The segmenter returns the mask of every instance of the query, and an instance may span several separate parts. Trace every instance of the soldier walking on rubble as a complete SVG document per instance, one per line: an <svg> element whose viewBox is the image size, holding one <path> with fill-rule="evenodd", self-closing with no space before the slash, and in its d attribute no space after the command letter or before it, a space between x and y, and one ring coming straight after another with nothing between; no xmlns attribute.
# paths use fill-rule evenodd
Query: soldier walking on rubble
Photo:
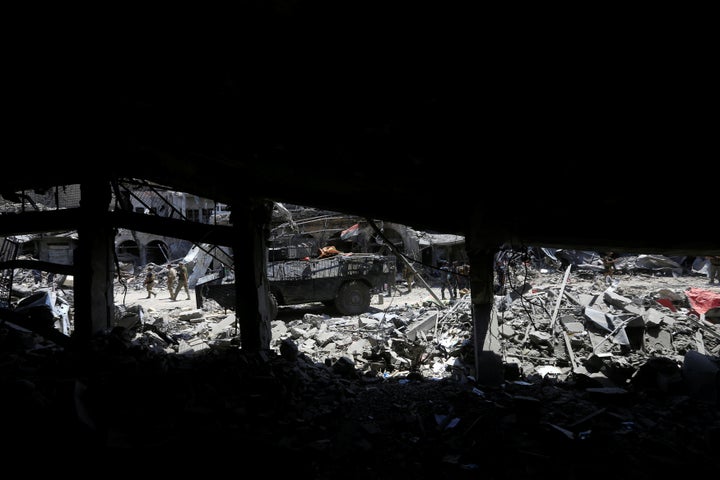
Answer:
<svg viewBox="0 0 720 480"><path fill-rule="evenodd" d="M177 271L173 268L173 264L167 264L167 286L169 293L170 299L174 299L175 295L175 291L177 280Z"/></svg>
<svg viewBox="0 0 720 480"><path fill-rule="evenodd" d="M148 299L152 296L156 297L158 295L152 290L156 282L154 274L152 270L152 266L147 267L146 275L144 280L144 284L146 288L148 294L146 298Z"/></svg>
<svg viewBox="0 0 720 480"><path fill-rule="evenodd" d="M469 276L470 270L470 266L466 263L459 263L456 268L457 273L457 277L458 289L461 290L468 289L470 285Z"/></svg>
<svg viewBox="0 0 720 480"><path fill-rule="evenodd" d="M613 277L616 271L615 263L619 260L614 257L614 252L609 251L602 257L603 271L605 282L608 285L612 283Z"/></svg>
<svg viewBox="0 0 720 480"><path fill-rule="evenodd" d="M179 295L180 291L184 289L187 295L187 300L190 300L190 293L188 283L188 274L186 266L184 262L180 262L178 267L177 276L178 283L173 296L171 300L177 300L177 296Z"/></svg>
<svg viewBox="0 0 720 480"><path fill-rule="evenodd" d="M406 284L407 289L407 293L411 293L413 284L415 279L415 271L409 263L405 263L404 267L403 274Z"/></svg>

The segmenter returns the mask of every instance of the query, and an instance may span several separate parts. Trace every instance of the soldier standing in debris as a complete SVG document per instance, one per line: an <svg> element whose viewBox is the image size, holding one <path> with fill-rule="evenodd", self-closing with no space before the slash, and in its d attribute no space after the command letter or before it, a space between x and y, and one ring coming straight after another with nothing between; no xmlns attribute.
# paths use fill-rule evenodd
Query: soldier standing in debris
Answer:
<svg viewBox="0 0 720 480"><path fill-rule="evenodd" d="M188 283L188 274L186 266L184 262L180 262L178 267L177 276L178 283L175 291L172 300L177 300L177 296L179 295L180 291L184 289L187 295L187 300L190 300L190 293Z"/></svg>
<svg viewBox="0 0 720 480"><path fill-rule="evenodd" d="M603 271L605 283L608 285L612 283L613 277L616 271L615 262L616 264L617 260L614 255L615 252L609 251L602 257Z"/></svg>
<svg viewBox="0 0 720 480"><path fill-rule="evenodd" d="M450 274L448 279L450 286L450 291L451 299L457 299L458 289L458 282L457 267L456 269L457 261L449 263L450 270Z"/></svg>
<svg viewBox="0 0 720 480"><path fill-rule="evenodd" d="M458 288L460 290L468 289L470 284L469 279L469 272L470 266L466 263L458 263L456 267Z"/></svg>
<svg viewBox="0 0 720 480"><path fill-rule="evenodd" d="M177 271L173 268L173 264L167 264L167 286L169 293L171 299L174 299L177 280Z"/></svg>
<svg viewBox="0 0 720 480"><path fill-rule="evenodd" d="M497 280L494 290L494 294L502 294L505 287L509 265L509 254L507 250L502 250L495 255L494 262L494 269Z"/></svg>
<svg viewBox="0 0 720 480"><path fill-rule="evenodd" d="M148 294L146 298L148 299L152 296L156 297L157 295L153 290L155 283L155 277L151 266L148 266L147 269L144 284L146 288Z"/></svg>
<svg viewBox="0 0 720 480"><path fill-rule="evenodd" d="M455 273L453 268L450 262L443 260L440 267L441 275L441 299L445 300L445 290L447 289L450 299L456 299L457 295L457 286Z"/></svg>
<svg viewBox="0 0 720 480"><path fill-rule="evenodd" d="M407 289L407 293L411 293L415 277L415 271L409 263L405 263L404 267L403 274L406 284Z"/></svg>

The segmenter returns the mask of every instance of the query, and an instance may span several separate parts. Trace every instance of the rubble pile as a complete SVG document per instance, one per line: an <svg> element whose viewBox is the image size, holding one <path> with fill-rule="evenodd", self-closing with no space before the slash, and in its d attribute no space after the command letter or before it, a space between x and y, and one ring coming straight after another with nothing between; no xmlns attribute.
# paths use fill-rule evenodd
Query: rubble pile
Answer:
<svg viewBox="0 0 720 480"><path fill-rule="evenodd" d="M208 301L203 308L147 310L137 305L118 305L114 329L94 339L90 350L64 349L29 331L0 324L2 410L12 414L5 431L19 443L56 451L71 438L74 446L101 452L153 451L174 460L167 470L187 464L182 453L192 451L194 457L231 450L252 465L269 452L277 462L263 468L301 478L659 478L711 471L720 467L720 430L719 371L720 327L716 310L717 288L706 288L701 276L620 275L609 285L601 276L533 272L514 278L497 294L490 335L494 353L502 363L504 380L494 385L476 381L469 296L437 304L429 295L401 293L378 304L368 314L337 318L319 309L289 309L273 323L271 350L248 355L239 348L234 316Z"/></svg>

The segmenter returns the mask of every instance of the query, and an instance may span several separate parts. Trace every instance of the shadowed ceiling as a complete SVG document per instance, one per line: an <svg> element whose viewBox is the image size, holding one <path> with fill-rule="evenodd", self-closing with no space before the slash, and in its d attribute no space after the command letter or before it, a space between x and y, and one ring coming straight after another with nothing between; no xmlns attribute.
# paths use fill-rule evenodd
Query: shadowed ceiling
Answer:
<svg viewBox="0 0 720 480"><path fill-rule="evenodd" d="M230 204L250 198L263 198L399 222L421 229L468 235L480 248L511 244L649 253L720 253L720 244L707 233L718 198L698 170L708 163L709 126L694 113L704 100L707 68L667 41L644 42L617 32L611 41L583 31L527 30L510 22L501 35L466 29L446 21L465 13L375 6L362 10L334 7L335 22L319 22L317 14L330 6L308 2L250 2L243 8L238 30L214 37L174 37L172 42L147 43L114 41L90 69L86 56L59 56L61 48L50 45L40 59L18 56L8 92L9 138L18 148L3 161L10 167L2 176L2 191L134 176Z"/></svg>

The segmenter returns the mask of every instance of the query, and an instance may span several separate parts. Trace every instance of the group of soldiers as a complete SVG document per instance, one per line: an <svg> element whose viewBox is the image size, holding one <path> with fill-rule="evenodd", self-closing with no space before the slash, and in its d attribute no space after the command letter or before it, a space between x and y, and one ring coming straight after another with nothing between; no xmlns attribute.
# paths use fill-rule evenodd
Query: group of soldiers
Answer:
<svg viewBox="0 0 720 480"><path fill-rule="evenodd" d="M458 292L468 288L469 284L469 265L465 263L461 263L457 261L452 262L444 260L440 263L441 283L441 299L445 300L445 291L446 289L451 300L455 300L458 296Z"/></svg>
<svg viewBox="0 0 720 480"><path fill-rule="evenodd" d="M170 263L167 266L167 287L171 300L176 301L180 292L184 290L187 296L187 300L191 299L188 283L188 275L187 268L184 262L180 262L176 271L174 264ZM153 266L148 266L144 282L148 294L146 298L156 297L158 295L154 291L154 287L157 282L155 274L153 270Z"/></svg>
<svg viewBox="0 0 720 480"><path fill-rule="evenodd" d="M441 293L441 299L445 299L446 289L450 300L454 300L458 298L458 293L469 287L469 265L465 263L461 263L457 261L451 262L445 260L441 260L439 269L440 273ZM408 291L408 293L412 291L412 287L415 279L415 270L407 263L404 270L404 277Z"/></svg>

